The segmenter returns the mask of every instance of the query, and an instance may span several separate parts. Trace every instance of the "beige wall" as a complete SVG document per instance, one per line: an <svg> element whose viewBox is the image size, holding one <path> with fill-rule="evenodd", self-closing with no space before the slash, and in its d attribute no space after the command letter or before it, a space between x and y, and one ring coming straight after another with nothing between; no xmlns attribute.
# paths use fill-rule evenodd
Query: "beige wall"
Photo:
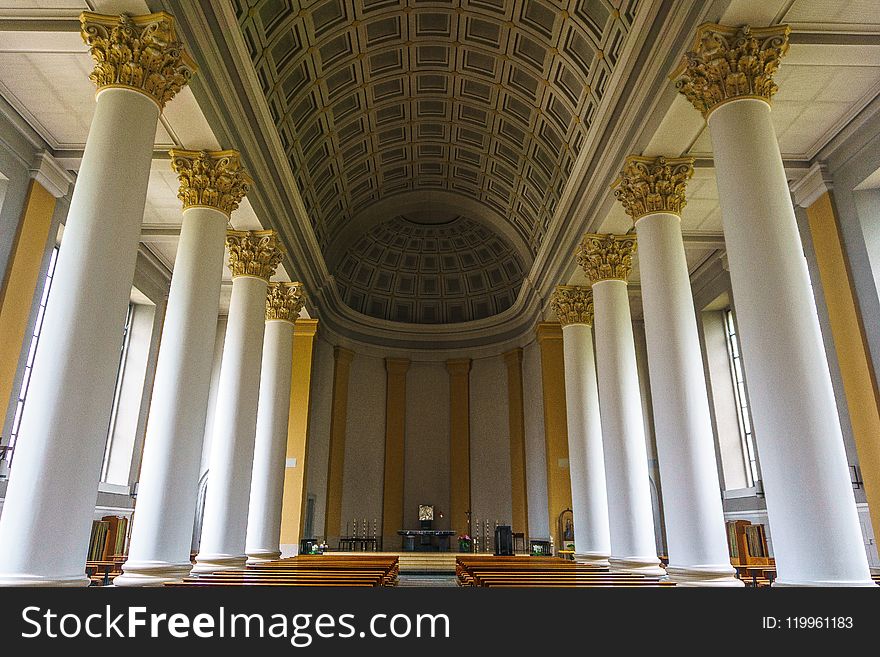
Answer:
<svg viewBox="0 0 880 657"><path fill-rule="evenodd" d="M311 408L309 426L309 437L306 473L306 495L314 496L314 512L313 527L316 538L325 538L324 531L328 459L329 455L329 432L332 398L333 370L333 346L321 337L320 331L316 339L311 384Z"/></svg>
<svg viewBox="0 0 880 657"><path fill-rule="evenodd" d="M527 487L528 499L528 519L529 525L527 535L532 538L546 540L550 537L547 490L547 470L545 445L540 350L537 342L532 342L524 348L523 359L523 383Z"/></svg>
<svg viewBox="0 0 880 657"><path fill-rule="evenodd" d="M377 533L381 533L385 433L386 373L383 359L356 353L351 365L348 394L348 408L346 424L340 535L344 534L348 523L368 521L368 535L372 535L374 520L377 525ZM333 529L328 527L328 532L332 535ZM359 523L359 532L364 531ZM350 531L355 531L352 523Z"/></svg>
<svg viewBox="0 0 880 657"><path fill-rule="evenodd" d="M509 447L508 406L506 383L506 366L501 356L473 360L470 378L470 432L472 520L477 522L488 520L490 524L490 531L494 531L495 520L502 524L509 524L511 517L511 477Z"/></svg>
<svg viewBox="0 0 880 657"><path fill-rule="evenodd" d="M418 504L431 504L435 506L434 528L445 529L450 528L449 441L449 390L448 375L444 363L415 363L411 364L408 374L406 397L406 430L404 468L405 476L403 517L406 528L418 528ZM444 513L444 519L437 518L440 511Z"/></svg>

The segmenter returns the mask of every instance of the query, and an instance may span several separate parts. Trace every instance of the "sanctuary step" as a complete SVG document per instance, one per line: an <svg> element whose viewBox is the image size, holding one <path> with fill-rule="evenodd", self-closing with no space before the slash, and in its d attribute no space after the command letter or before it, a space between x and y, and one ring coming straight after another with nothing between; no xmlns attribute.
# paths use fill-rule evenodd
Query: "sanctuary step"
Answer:
<svg viewBox="0 0 880 657"><path fill-rule="evenodd" d="M369 554L376 556L394 557L398 559L400 573L433 573L454 575L455 574L457 553L449 552L378 552ZM363 555L363 552L334 552L333 555L350 556Z"/></svg>

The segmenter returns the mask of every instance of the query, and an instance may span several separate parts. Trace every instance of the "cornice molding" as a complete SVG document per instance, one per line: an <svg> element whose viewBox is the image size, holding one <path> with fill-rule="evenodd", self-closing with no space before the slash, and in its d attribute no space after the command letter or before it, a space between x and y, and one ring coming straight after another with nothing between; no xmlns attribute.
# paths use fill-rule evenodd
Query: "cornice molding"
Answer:
<svg viewBox="0 0 880 657"><path fill-rule="evenodd" d="M825 193L832 190L832 179L824 163L816 162L801 179L794 182L790 185L791 194L796 205L804 208L808 208L820 197Z"/></svg>
<svg viewBox="0 0 880 657"><path fill-rule="evenodd" d="M44 150L38 152L30 169L30 176L56 198L60 198L66 196L75 179L58 161Z"/></svg>

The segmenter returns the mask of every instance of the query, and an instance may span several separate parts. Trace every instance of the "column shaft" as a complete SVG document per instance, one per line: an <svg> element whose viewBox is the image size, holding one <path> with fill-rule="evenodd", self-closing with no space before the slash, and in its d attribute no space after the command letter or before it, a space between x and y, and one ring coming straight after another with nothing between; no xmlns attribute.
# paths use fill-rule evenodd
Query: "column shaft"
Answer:
<svg viewBox="0 0 880 657"><path fill-rule="evenodd" d="M246 553L251 563L276 559L281 556L280 535L285 469L285 457L290 406L293 339L294 322L285 320L266 321L260 380L259 399L246 539Z"/></svg>
<svg viewBox="0 0 880 657"><path fill-rule="evenodd" d="M570 473L574 522L576 560L607 566L611 548L602 433L591 326L585 324L569 324L562 326L565 367L566 399Z"/></svg>
<svg viewBox="0 0 880 657"><path fill-rule="evenodd" d="M113 581L117 585L158 585L185 576L191 570L190 551L197 493L199 467L208 402L213 340L209 339L216 332L227 216L214 208L196 207L185 210L165 318L140 476L139 493L128 558L123 568L124 574Z"/></svg>
<svg viewBox="0 0 880 657"><path fill-rule="evenodd" d="M663 490L670 578L682 584L742 585L730 564L715 456L711 421L699 340L679 217L668 213L654 213L639 218L635 224L638 236L640 275L657 447Z"/></svg>
<svg viewBox="0 0 880 657"><path fill-rule="evenodd" d="M131 291L159 108L151 98L131 89L111 88L100 90L73 196L45 318L0 524L0 585L88 585L84 569L122 339L122 329Z"/></svg>
<svg viewBox="0 0 880 657"><path fill-rule="evenodd" d="M657 559L644 429L627 286L626 281L610 279L594 282L593 287L595 311L596 357L610 524L612 569L656 575L664 574Z"/></svg>
<svg viewBox="0 0 880 657"><path fill-rule="evenodd" d="M708 118L712 141L726 245L754 421L759 433L758 443L767 507L778 573L777 585L869 585L871 581L850 481L835 401L787 181L767 102L744 97L717 107Z"/></svg>
<svg viewBox="0 0 880 657"><path fill-rule="evenodd" d="M260 382L261 355L265 322L266 280L252 276L239 276L234 279L218 389L214 436L212 440L206 499L200 549L193 572L212 572L219 569L243 567L246 561L245 544Z"/></svg>
<svg viewBox="0 0 880 657"><path fill-rule="evenodd" d="M302 534L305 518L306 495L304 495L307 469L309 465L309 438L310 398L314 340L318 325L318 319L298 319L295 324L294 333L292 374L286 457L288 463L285 473L282 513L281 536L282 557L295 555L301 538L316 538Z"/></svg>

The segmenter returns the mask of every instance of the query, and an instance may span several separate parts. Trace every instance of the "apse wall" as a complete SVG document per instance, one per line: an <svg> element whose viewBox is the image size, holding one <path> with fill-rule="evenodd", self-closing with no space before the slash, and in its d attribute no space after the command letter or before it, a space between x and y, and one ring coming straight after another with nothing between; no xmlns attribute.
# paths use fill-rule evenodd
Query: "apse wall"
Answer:
<svg viewBox="0 0 880 657"><path fill-rule="evenodd" d="M547 464L545 447L543 401L543 391L541 381L541 369L540 352L537 342L532 342L523 349L523 380L526 469L528 524L529 533L532 538L546 540L550 538L549 522Z"/></svg>
<svg viewBox="0 0 880 657"><path fill-rule="evenodd" d="M449 432L450 419L448 375L444 363L424 362L414 362L407 373L404 466L404 526L413 528L418 527L418 505L423 504L435 505L435 529L448 529L450 525L450 455ZM440 519L436 511L443 511L444 517Z"/></svg>

